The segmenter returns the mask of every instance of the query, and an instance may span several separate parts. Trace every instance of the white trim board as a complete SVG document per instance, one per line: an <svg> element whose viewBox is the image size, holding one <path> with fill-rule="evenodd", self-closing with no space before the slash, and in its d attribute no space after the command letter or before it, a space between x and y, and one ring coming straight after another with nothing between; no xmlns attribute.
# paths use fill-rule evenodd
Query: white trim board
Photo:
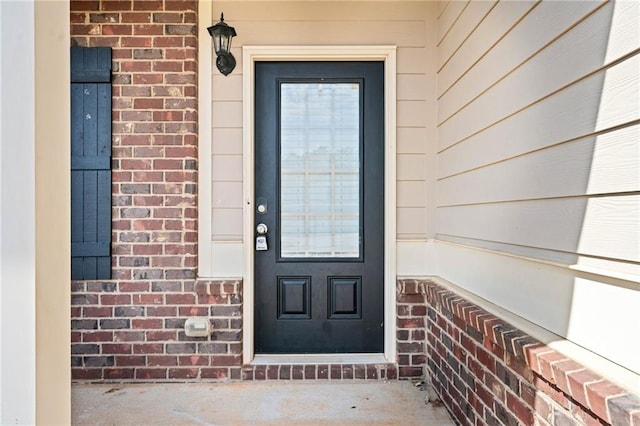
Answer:
<svg viewBox="0 0 640 426"><path fill-rule="evenodd" d="M243 265L243 363L248 364L254 362L254 311L254 281L253 277L254 263L254 254L252 248L254 213L254 139L254 63L258 61L310 61L333 60L355 61L376 60L384 61L385 66L385 234L384 321L386 325L384 333L384 358L389 362L395 362L396 352L396 215L396 46L243 46L243 207L244 260Z"/></svg>
<svg viewBox="0 0 640 426"><path fill-rule="evenodd" d="M199 278L212 277L214 273L212 258L213 249L211 240L212 222L211 218L212 204L211 192L212 182L212 106L211 102L212 90L213 50L211 38L206 28L211 25L212 1L198 1L198 124L198 257L198 269L197 273Z"/></svg>

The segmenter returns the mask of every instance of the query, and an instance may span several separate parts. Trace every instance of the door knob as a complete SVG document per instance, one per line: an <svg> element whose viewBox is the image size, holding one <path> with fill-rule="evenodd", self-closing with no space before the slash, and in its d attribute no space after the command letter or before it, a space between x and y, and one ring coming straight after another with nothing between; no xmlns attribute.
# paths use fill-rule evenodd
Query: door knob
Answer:
<svg viewBox="0 0 640 426"><path fill-rule="evenodd" d="M259 235L263 235L267 234L268 230L267 226L263 223L261 223L256 226L256 231Z"/></svg>

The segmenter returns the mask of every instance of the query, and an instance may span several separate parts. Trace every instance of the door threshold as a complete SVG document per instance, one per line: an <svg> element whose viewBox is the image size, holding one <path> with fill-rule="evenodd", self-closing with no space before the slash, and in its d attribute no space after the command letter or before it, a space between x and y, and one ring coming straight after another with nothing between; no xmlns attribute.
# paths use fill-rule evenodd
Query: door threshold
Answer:
<svg viewBox="0 0 640 426"><path fill-rule="evenodd" d="M250 365L275 365L292 364L303 365L334 364L385 364L389 363L383 353L369 353L365 354L256 354Z"/></svg>

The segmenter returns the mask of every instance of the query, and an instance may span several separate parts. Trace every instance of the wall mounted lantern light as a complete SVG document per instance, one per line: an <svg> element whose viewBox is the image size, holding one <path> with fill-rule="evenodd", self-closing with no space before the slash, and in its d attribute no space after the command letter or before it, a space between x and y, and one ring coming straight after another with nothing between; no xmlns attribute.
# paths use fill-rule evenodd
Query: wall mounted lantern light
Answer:
<svg viewBox="0 0 640 426"><path fill-rule="evenodd" d="M225 76L232 72L236 65L236 61L230 51L232 38L237 35L235 29L225 23L223 14L221 14L220 20L216 25L206 28L213 39L214 49L217 56L216 65L220 72Z"/></svg>

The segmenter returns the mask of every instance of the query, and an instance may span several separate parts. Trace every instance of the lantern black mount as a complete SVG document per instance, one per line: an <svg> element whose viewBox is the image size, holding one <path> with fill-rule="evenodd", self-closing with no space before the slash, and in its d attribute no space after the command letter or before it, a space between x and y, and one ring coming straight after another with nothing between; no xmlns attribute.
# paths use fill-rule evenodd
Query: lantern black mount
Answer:
<svg viewBox="0 0 640 426"><path fill-rule="evenodd" d="M216 65L220 72L225 76L232 72L236 65L236 61L230 51L232 38L237 35L235 29L225 23L223 14L221 14L220 20L216 25L206 28L213 39L215 52L217 57L216 61Z"/></svg>

